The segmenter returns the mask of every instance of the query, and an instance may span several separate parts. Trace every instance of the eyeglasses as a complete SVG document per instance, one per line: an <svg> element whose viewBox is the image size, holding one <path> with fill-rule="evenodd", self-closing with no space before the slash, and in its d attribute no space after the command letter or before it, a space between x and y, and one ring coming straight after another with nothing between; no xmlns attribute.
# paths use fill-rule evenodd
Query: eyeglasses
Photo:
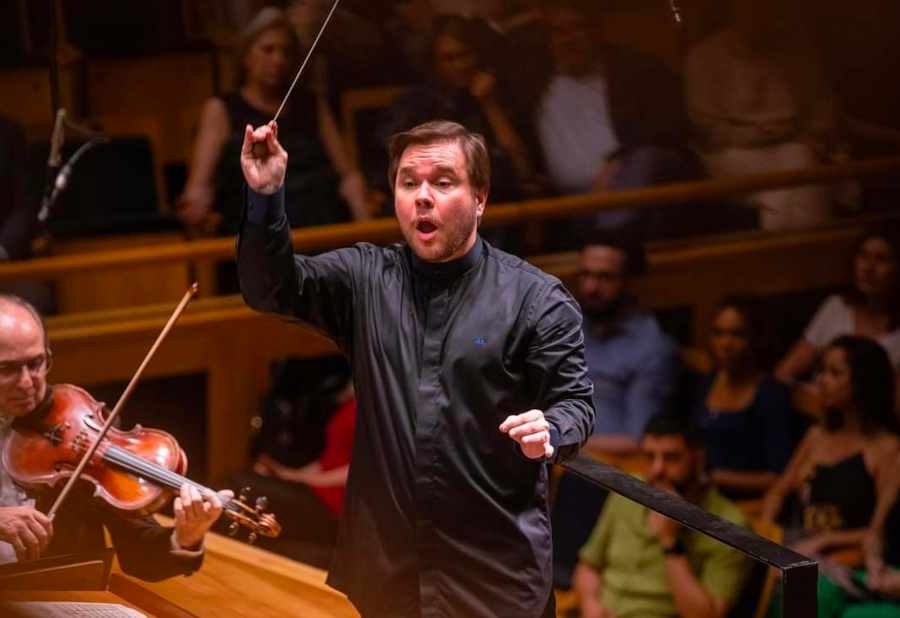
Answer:
<svg viewBox="0 0 900 618"><path fill-rule="evenodd" d="M38 377L47 373L52 365L52 356L49 352L45 354L41 354L29 359L18 361L8 361L0 362L0 381L10 382L16 380L21 374L22 368L27 368L32 377Z"/></svg>

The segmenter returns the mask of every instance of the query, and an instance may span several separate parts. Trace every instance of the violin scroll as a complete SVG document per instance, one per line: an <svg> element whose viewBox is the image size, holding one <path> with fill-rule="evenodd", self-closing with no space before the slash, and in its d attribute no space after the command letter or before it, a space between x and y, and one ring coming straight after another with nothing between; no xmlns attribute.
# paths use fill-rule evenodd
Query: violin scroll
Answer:
<svg viewBox="0 0 900 618"><path fill-rule="evenodd" d="M269 503L266 497L261 496L256 499L253 508L248 503L250 487L245 487L240 492L237 500L227 500L223 502L225 516L233 521L228 528L228 536L235 536L241 527L249 528L248 542L252 544L259 536L274 538L279 537L281 530L281 526L276 520L275 516L265 512Z"/></svg>

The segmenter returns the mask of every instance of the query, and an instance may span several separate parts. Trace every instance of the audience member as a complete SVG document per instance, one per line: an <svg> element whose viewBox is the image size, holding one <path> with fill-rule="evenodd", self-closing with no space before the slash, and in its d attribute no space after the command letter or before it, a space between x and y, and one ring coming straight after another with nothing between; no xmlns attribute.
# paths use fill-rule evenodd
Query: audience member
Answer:
<svg viewBox="0 0 900 618"><path fill-rule="evenodd" d="M900 369L900 264L900 235L895 227L883 224L865 231L856 242L851 266L853 283L845 293L830 296L819 308L802 336L776 368L776 377L790 384L808 374L817 361L822 350L835 338L842 335L856 335L870 338L880 343L887 352L895 371Z"/></svg>
<svg viewBox="0 0 900 618"><path fill-rule="evenodd" d="M704 535L682 528L679 524L618 495L610 495L587 545L582 548L574 579L583 618L710 617L724 618L735 604L745 584L752 563L746 556ZM745 526L749 523L739 509L720 494L708 481L704 473L704 456L700 431L689 418L659 415L650 419L641 442L641 448L648 461L648 482L734 523Z"/></svg>
<svg viewBox="0 0 900 618"><path fill-rule="evenodd" d="M545 16L550 54L554 69L539 94L535 122L547 172L554 188L564 194L600 192L638 187L685 178L695 173L694 159L682 144L683 116L678 82L659 61L645 55L598 42L599 30L595 4L586 0L562 0L547 4ZM617 227L638 220L637 211L607 211L595 217L601 227Z"/></svg>
<svg viewBox="0 0 900 618"><path fill-rule="evenodd" d="M761 496L784 469L791 455L792 446L791 415L791 395L788 387L764 371L764 340L762 319L756 300L748 297L729 297L721 302L712 324L710 343L714 364L713 370L701 379L692 412L705 435L706 464L713 482L722 493L734 499Z"/></svg>
<svg viewBox="0 0 900 618"><path fill-rule="evenodd" d="M894 375L886 353L882 347L869 339L842 335L825 352L819 381L825 422L809 429L786 469L770 489L765 498L762 516L764 523L774 523L783 513L786 527L784 541L805 555L825 555L837 549L859 547L872 520L878 498L885 492L884 480L900 455L900 441L897 436L897 418L894 412ZM795 509L787 504L790 497L796 504Z"/></svg>
<svg viewBox="0 0 900 618"><path fill-rule="evenodd" d="M637 453L642 431L649 419L666 408L674 389L678 371L678 352L674 343L661 329L654 317L640 310L630 290L630 278L642 275L646 264L643 249L635 234L595 230L582 250L576 295L584 315L585 348L589 374L594 386L594 403L596 411L594 434L588 443L588 447L616 454Z"/></svg>
<svg viewBox="0 0 900 618"><path fill-rule="evenodd" d="M824 574L820 573L818 592L818 615L822 618L900 618L900 524L900 504L897 499L900 491L900 459L892 468L885 492L879 501L871 526L863 543L865 562L865 571L857 571L838 565L828 564Z"/></svg>
<svg viewBox="0 0 900 618"><path fill-rule="evenodd" d="M214 97L205 103L200 120L194 158L185 190L179 200L179 216L188 225L200 225L214 209L222 216L216 231L221 235L237 234L244 191L242 177L239 168L240 152L245 127L266 124L274 117L293 77L296 66L298 44L291 25L283 13L269 6L259 12L242 33L238 86L235 92L222 98ZM278 121L280 139L291 151L287 186L289 221L294 228L347 221L368 219L370 215L365 182L346 153L337 126L323 97L305 89L301 83L293 92ZM220 289L235 290L237 286L233 266L229 271L220 273Z"/></svg>
<svg viewBox="0 0 900 618"><path fill-rule="evenodd" d="M533 175L529 154L507 109L492 69L479 54L480 46L474 35L473 23L459 16L443 16L436 23L430 51L431 55L432 75L429 83L401 94L390 108L387 121L381 131L386 149L389 136L431 120L444 119L459 123L486 139L491 159L491 197L496 202L522 199Z"/></svg>
<svg viewBox="0 0 900 618"><path fill-rule="evenodd" d="M0 115L0 264L10 261L29 258L32 254L31 243L38 234L38 200L34 190L34 181L30 164L30 151L23 128L17 122ZM0 284L0 292L20 296L34 305L44 314L54 313L55 305L52 290L48 284L38 281L10 281Z"/></svg>
<svg viewBox="0 0 900 618"><path fill-rule="evenodd" d="M29 190L29 152L24 130L19 124L8 118L0 116L0 202L3 206L0 210L0 262L27 257L30 253L30 243L33 238L37 225L37 204Z"/></svg>
<svg viewBox="0 0 900 618"><path fill-rule="evenodd" d="M779 171L813 166L825 160L837 145L837 116L835 99L819 65L811 38L799 25L799 16L785 0L733 0L734 25L714 35L695 47L686 58L684 81L686 108L707 172L714 177ZM759 209L761 228L769 230L799 228L816 224L828 219L832 192L824 186L802 186L754 193L745 198L748 204Z"/></svg>
<svg viewBox="0 0 900 618"><path fill-rule="evenodd" d="M339 521L341 515L355 432L357 404L348 366L343 357L325 360L321 383L307 388L319 394L308 397L308 404L320 409L305 409L305 423L292 423L292 427L278 426L272 428L279 433L268 437L279 444L263 446L250 472L235 474L230 481L231 486L251 486L267 495L272 511L293 513L301 524L284 530L280 539L265 542L267 548L321 568L328 568L332 551L337 538ZM300 444L291 444L292 438L305 439L309 436L286 436L293 429L303 431L321 430L321 425L316 426L311 416L327 418L323 430L324 443L316 458L308 463L295 467L293 457ZM278 411L279 418L285 414L283 409ZM263 431L268 420L263 418Z"/></svg>

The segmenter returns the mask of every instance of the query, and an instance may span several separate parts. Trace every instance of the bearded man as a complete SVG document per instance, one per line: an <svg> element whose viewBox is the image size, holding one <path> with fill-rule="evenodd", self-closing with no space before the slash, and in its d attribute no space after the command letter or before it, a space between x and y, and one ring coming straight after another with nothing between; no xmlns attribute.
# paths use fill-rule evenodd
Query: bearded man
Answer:
<svg viewBox="0 0 900 618"><path fill-rule="evenodd" d="M363 616L422 617L517 616L539 618L556 616L551 581L551 548L547 498L547 462L572 458L590 435L593 422L592 389L586 373L580 310L561 282L519 259L494 248L477 235L489 190L489 156L483 139L455 123L436 121L394 136L390 150L389 182L394 191L396 217L407 243L383 248L364 243L312 257L294 255L284 209L283 184L287 155L278 143L275 123L246 131L241 164L249 190L238 246L238 267L242 292L251 308L309 324L333 339L351 360L358 403L356 434L334 564L329 572L329 584L345 592ZM251 147L265 141L269 154L257 158Z"/></svg>

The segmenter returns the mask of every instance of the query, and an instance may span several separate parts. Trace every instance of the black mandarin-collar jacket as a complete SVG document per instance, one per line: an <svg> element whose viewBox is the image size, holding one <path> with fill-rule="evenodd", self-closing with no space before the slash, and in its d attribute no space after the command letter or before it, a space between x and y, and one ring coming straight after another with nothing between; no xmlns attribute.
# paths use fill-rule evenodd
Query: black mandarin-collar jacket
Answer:
<svg viewBox="0 0 900 618"><path fill-rule="evenodd" d="M335 340L352 362L358 407L356 434L335 561L329 575L329 584L345 592L365 617L486 617L537 618L552 610L551 541L547 508L547 467L543 461L527 459L498 427L507 416L540 408L559 433L556 462L572 457L591 434L593 421L592 386L586 375L580 310L560 281L480 240L462 260L440 266L419 261L407 246L376 247L365 243L312 257L294 256L285 217L268 226L245 220L238 243L238 264L242 294L252 308L311 325Z"/></svg>

